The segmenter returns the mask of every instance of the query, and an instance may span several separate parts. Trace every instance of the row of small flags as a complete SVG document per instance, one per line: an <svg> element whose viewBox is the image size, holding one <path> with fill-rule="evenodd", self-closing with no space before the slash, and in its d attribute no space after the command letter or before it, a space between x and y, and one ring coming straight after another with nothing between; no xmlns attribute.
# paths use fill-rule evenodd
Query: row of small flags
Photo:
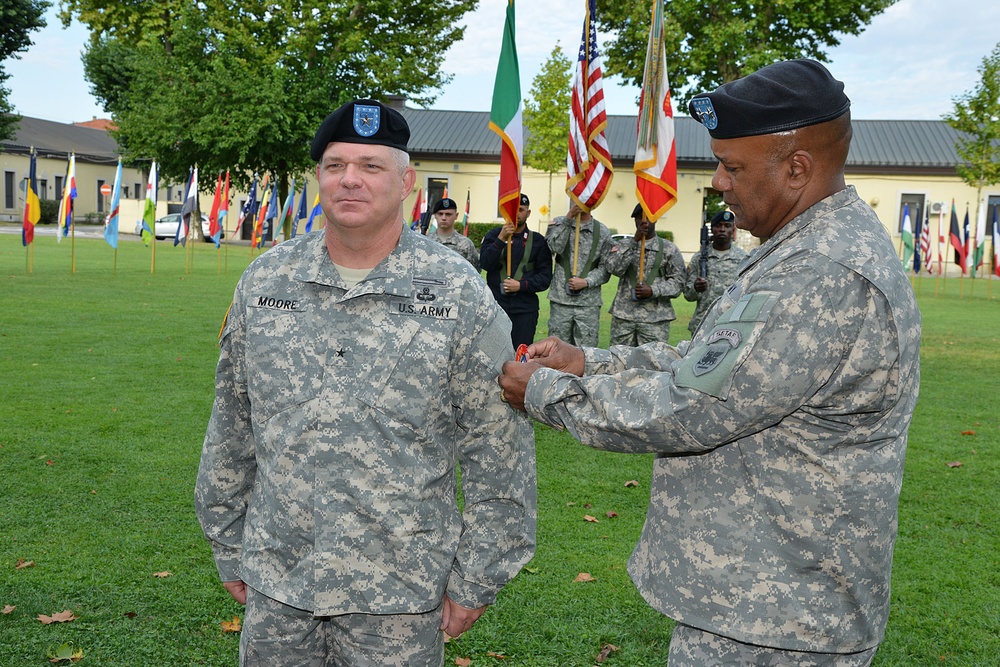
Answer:
<svg viewBox="0 0 1000 667"><path fill-rule="evenodd" d="M955 204L952 199L947 241L954 251L954 263L961 269L962 275L976 276L977 270L983 268L985 261L985 248L987 221L987 205L981 205L974 236L970 231L969 209L967 205L963 225L959 225ZM901 236L903 249L903 265L918 274L922 267L930 274L934 273L932 254L929 210L925 212L922 224L918 210L916 216L916 235L910 218L909 204L904 206ZM993 272L1000 277L1000 221L998 217L998 206L993 206L991 229L993 255ZM937 242L937 272L941 275L946 239L944 229L944 211L943 206L939 216Z"/></svg>
<svg viewBox="0 0 1000 667"><path fill-rule="evenodd" d="M307 184L303 185L297 208L294 178L283 206L278 206L277 187L269 186L266 173L259 187L263 194L258 200L258 178L255 174L246 202L240 211L233 239L239 234L246 219L254 220L253 242L256 248L262 247L271 225L276 224L275 230L291 224L291 236L296 237L298 221L306 219L305 233L312 231L314 220L322 214L318 192L310 207L308 203ZM209 217L209 238L220 248L230 201L230 173L227 169L224 176L219 172ZM37 194L36 171L36 151L32 148L30 153L29 174L26 190L22 229L22 244L27 247L34 241L34 228L40 218L40 204ZM57 241L69 235L73 224L74 201L77 197L75 174L75 154L71 154L68 161L58 216ZM193 219L198 208L198 168L194 167L189 170L181 212L181 221L175 234L174 245L185 245ZM158 169L155 160L150 168L142 219L138 223L142 240L148 246L154 237L158 188ZM120 204L122 181L122 163L119 158L111 194L110 212L104 222L104 239L117 250L120 218ZM277 235L273 233L273 243L277 243Z"/></svg>

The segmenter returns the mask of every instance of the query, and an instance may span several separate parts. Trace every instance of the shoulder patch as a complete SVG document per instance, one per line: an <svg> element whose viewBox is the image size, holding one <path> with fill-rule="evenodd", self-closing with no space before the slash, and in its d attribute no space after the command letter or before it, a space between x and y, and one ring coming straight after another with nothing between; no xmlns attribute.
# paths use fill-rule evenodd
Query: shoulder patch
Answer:
<svg viewBox="0 0 1000 667"><path fill-rule="evenodd" d="M701 344L690 350L676 373L675 384L679 387L691 388L726 401L735 371L750 352L754 344L759 338L772 308L779 298L777 293L759 292L744 295L729 309L718 318L711 331Z"/></svg>

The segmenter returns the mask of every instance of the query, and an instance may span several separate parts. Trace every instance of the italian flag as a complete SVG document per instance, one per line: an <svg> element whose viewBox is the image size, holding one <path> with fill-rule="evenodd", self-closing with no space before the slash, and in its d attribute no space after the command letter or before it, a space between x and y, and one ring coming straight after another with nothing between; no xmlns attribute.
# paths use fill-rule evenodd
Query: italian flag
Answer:
<svg viewBox="0 0 1000 667"><path fill-rule="evenodd" d="M502 142L498 201L501 214L505 221L516 224L520 198L521 181L522 129L522 105L515 40L515 21L514 0L508 0L501 52L494 87L489 127L500 136Z"/></svg>

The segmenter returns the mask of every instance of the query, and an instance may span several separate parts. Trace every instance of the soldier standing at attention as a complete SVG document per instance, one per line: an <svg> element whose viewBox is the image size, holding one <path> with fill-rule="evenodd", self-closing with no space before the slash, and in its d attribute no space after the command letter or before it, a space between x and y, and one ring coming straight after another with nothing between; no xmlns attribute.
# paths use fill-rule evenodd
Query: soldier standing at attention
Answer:
<svg viewBox="0 0 1000 667"><path fill-rule="evenodd" d="M506 363L499 383L510 404L594 447L614 452L656 452L646 525L627 568L640 593L653 608L676 620L667 660L669 667L755 666L866 667L883 638L889 613L891 567L908 431L918 394L921 323L913 293L887 232L872 208L845 182L844 170L852 135L850 104L841 84L817 61L779 62L691 100L690 114L707 128L718 164L712 182L736 217L736 224L764 242L741 265L736 281L712 307L694 337L675 348L658 343L636 348L580 349L550 338L529 347L529 363Z"/></svg>
<svg viewBox="0 0 1000 667"><path fill-rule="evenodd" d="M732 244L735 232L735 217L731 211L720 211L714 215L710 223L711 233L711 244L706 253L706 277L701 277L701 253L696 253L689 264L683 293L686 300L697 301L697 306L688 326L689 331L693 335L710 308L714 303L735 280L740 262L748 255L745 250Z"/></svg>
<svg viewBox="0 0 1000 667"><path fill-rule="evenodd" d="M548 333L572 344L596 347L599 339L600 317L603 302L601 288L611 278L604 259L611 246L611 234L605 226L574 203L564 217L557 217L550 222L546 234L546 242L555 259L553 278L548 294L550 305ZM576 239L576 216L580 216L579 239ZM576 259L574 273L574 254Z"/></svg>
<svg viewBox="0 0 1000 667"><path fill-rule="evenodd" d="M480 267L486 271L486 281L500 306L508 315L512 323L511 338L514 350L520 345L533 342L538 320L539 306L538 293L548 289L552 278L552 257L543 235L528 229L526 222L530 214L530 203L527 195L521 194L516 226L510 223L491 229L484 237L480 249ZM510 256L508 260L508 238L510 242Z"/></svg>
<svg viewBox="0 0 1000 667"><path fill-rule="evenodd" d="M403 226L402 203L416 179L406 151L409 129L400 113L373 100L356 100L329 114L317 131L309 154L315 161L326 230L297 237L259 256L241 276L221 334L215 398L195 490L196 509L225 588L247 609L240 641L241 666L441 667L445 632L454 637L469 629L534 552L535 476L531 422L502 403L494 385L502 360L510 359L509 322L474 269L463 258ZM457 506L457 464L461 465L464 511Z"/></svg>
<svg viewBox="0 0 1000 667"><path fill-rule="evenodd" d="M657 236L654 223L647 220L640 204L635 206L632 213L636 229L635 235L611 246L605 259L608 270L619 277L619 286L610 309L612 317L610 339L612 345L638 346L650 342L669 342L670 324L676 317L671 300L682 293L686 273L683 258L677 247L670 241ZM643 274L638 276L641 262ZM644 255L639 249L645 245Z"/></svg>
<svg viewBox="0 0 1000 667"><path fill-rule="evenodd" d="M455 231L455 225L457 218L457 203L451 198L442 198L433 206L433 212L437 225L437 231L433 238L443 245L455 251L467 259L478 272L479 269L479 253L471 239Z"/></svg>

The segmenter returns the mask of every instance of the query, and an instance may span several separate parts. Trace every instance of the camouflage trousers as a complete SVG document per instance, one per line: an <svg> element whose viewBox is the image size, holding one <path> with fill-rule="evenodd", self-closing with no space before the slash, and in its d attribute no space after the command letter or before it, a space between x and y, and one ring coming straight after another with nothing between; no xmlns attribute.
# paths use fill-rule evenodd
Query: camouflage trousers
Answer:
<svg viewBox="0 0 1000 667"><path fill-rule="evenodd" d="M711 667L715 666L738 667L868 667L873 661L877 647L856 653L838 654L792 651L747 644L682 624L676 623L669 646L668 667Z"/></svg>
<svg viewBox="0 0 1000 667"><path fill-rule="evenodd" d="M579 346L598 347L601 306L572 306L556 303L550 301L550 315L548 323L548 335L557 337L564 341Z"/></svg>
<svg viewBox="0 0 1000 667"><path fill-rule="evenodd" d="M610 338L611 345L621 345L637 347L650 342L660 342L669 343L670 331L670 320L655 322L638 322L621 319L612 315Z"/></svg>
<svg viewBox="0 0 1000 667"><path fill-rule="evenodd" d="M391 615L351 614L327 617L316 617L310 612L285 605L248 587L246 611L240 642L240 667L439 667L443 664L444 638L441 630L442 606L428 613Z"/></svg>

